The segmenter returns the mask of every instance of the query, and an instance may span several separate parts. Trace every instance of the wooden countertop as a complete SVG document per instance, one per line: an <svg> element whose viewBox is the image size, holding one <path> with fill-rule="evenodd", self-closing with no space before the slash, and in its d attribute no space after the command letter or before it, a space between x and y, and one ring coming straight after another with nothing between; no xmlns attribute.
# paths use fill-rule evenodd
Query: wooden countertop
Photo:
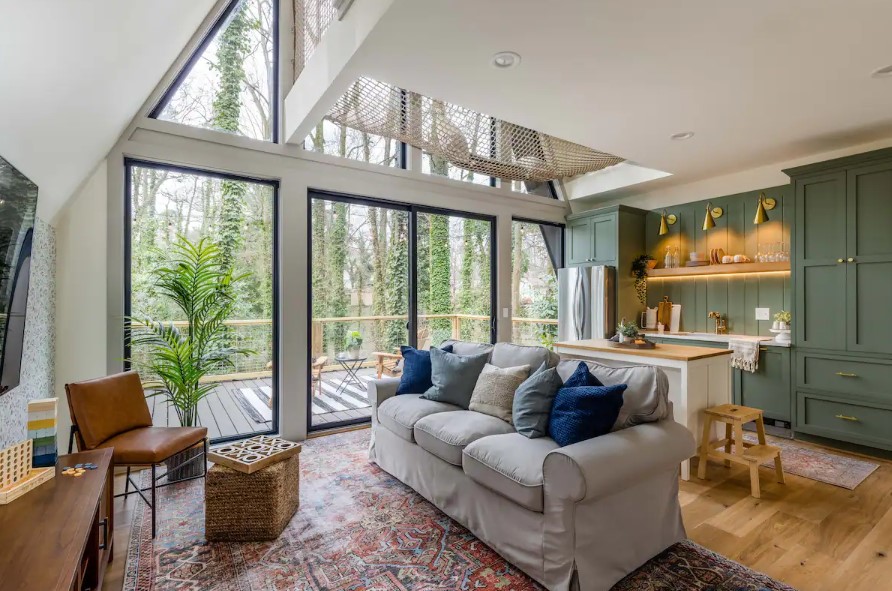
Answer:
<svg viewBox="0 0 892 591"><path fill-rule="evenodd" d="M46 591L71 589L89 536L100 534L90 531L103 488L106 484L112 460L112 449L101 449L58 457L55 477L19 498L0 508L0 578L2 589L19 591L32 590ZM95 463L98 467L77 478L60 474L62 467L88 462Z"/></svg>
<svg viewBox="0 0 892 591"><path fill-rule="evenodd" d="M558 342L553 345L557 348L594 352L602 352L646 358L666 359L678 361L689 361L732 354L730 350L695 346L663 344L657 344L655 349L634 349L617 346L613 341L602 339L591 339L576 341Z"/></svg>

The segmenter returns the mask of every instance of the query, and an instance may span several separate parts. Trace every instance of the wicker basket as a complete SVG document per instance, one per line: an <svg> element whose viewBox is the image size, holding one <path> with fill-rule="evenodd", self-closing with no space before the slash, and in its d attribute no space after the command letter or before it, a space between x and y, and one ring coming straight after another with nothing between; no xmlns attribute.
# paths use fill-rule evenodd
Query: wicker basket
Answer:
<svg viewBox="0 0 892 591"><path fill-rule="evenodd" d="M299 505L299 454L248 475L215 463L208 472L205 493L206 510L205 517L205 533L207 541L258 541L275 539L279 536L295 513Z"/></svg>

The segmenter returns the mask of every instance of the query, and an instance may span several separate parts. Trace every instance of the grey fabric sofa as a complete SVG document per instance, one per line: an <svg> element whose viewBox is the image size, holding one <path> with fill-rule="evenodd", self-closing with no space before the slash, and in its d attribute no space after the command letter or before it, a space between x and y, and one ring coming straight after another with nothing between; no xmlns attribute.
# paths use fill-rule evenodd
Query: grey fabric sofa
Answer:
<svg viewBox="0 0 892 591"><path fill-rule="evenodd" d="M686 538L678 498L678 464L695 453L695 442L689 431L671 419L667 378L659 368L643 366L615 368L587 362L592 372L605 384L628 383L623 409L612 433L561 448L550 438L529 439L515 432L511 425L495 417L420 398L420 394L395 395L399 380L391 377L368 383L372 412L371 460L413 489L464 526L517 567L550 590L605 591L630 572L672 544ZM488 348L492 365L507 367L550 360L565 380L578 365L579 360L560 361L546 349L500 343L494 346L453 341L454 352L467 355Z"/></svg>

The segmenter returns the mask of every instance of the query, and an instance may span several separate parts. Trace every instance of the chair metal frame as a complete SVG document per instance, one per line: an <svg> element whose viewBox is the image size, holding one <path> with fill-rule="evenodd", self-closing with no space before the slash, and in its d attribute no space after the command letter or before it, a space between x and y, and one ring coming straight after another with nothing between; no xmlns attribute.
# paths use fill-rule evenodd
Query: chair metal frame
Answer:
<svg viewBox="0 0 892 591"><path fill-rule="evenodd" d="M151 510L152 526L152 538L156 538L156 489L166 486L207 477L207 459L209 443L207 436L201 440L202 447L201 454L186 460L171 468L161 475L157 475L157 466L175 456L197 446L194 444L190 445L161 460L158 464L114 464L126 468L125 491L114 495L114 498L124 497L126 499L129 494L138 494ZM177 480L173 482L169 481L158 485L158 481L168 476L170 473L198 460L202 460L203 469L201 474ZM131 477L131 468L150 465L151 473L151 487L141 488ZM75 435L80 432L77 425L72 425L70 431L68 453L72 453L76 439ZM151 503L144 493L151 491ZM77 438L79 452L81 445L80 438ZM134 490L129 491L132 483Z"/></svg>

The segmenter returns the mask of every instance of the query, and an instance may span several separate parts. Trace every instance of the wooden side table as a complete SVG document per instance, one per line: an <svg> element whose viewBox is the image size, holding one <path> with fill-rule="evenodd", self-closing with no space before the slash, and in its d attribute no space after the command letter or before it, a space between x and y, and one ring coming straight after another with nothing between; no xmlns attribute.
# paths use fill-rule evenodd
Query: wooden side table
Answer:
<svg viewBox="0 0 892 591"><path fill-rule="evenodd" d="M754 408L730 404L726 404L704 410L703 433L700 447L698 473L699 479L706 479L707 459L723 460L726 467L733 462L749 465L752 497L760 498L759 465L768 460L774 459L777 482L784 484L785 480L779 447L767 445L762 410ZM752 444L743 439L743 425L751 421L755 421L758 435L758 444ZM725 423L725 437L715 442L710 442L713 422Z"/></svg>

